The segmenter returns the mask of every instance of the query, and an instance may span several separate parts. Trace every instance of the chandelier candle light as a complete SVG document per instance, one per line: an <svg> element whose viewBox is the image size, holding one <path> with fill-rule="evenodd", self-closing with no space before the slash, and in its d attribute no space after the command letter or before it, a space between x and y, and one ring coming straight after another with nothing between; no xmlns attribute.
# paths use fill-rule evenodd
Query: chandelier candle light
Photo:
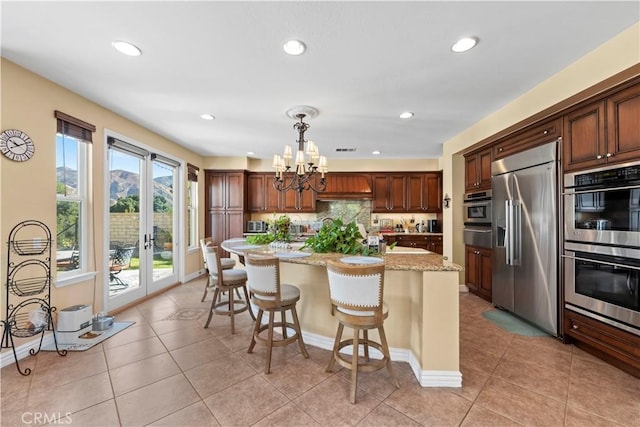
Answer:
<svg viewBox="0 0 640 427"><path fill-rule="evenodd" d="M318 114L318 110L313 107L305 106L298 106L287 111L287 116L300 120L292 126L298 133L298 149L296 154L294 168L291 163L293 157L291 145L286 145L282 156L276 154L273 158L273 166L276 171L273 185L276 190L283 192L290 190L298 191L300 198L303 190L311 190L315 192L323 192L326 188L325 175L328 171L327 158L319 154L318 146L312 141L304 140L304 133L309 129L310 125L304 122L305 117L312 118ZM315 181L319 173L320 179ZM304 143L308 144L305 151Z"/></svg>

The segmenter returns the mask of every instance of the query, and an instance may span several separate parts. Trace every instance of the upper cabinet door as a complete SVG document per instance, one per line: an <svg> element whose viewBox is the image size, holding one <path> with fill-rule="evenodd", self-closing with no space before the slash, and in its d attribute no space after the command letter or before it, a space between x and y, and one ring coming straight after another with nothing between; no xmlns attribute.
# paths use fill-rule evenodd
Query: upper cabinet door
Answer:
<svg viewBox="0 0 640 427"><path fill-rule="evenodd" d="M564 116L563 148L564 156L563 164L565 172L573 170L596 166L606 162L605 102L601 101L575 110Z"/></svg>
<svg viewBox="0 0 640 427"><path fill-rule="evenodd" d="M425 212L436 213L442 212L442 202L443 198L442 193L442 175L440 171L435 173L429 173L425 174L424 193L423 199L424 203L423 207Z"/></svg>
<svg viewBox="0 0 640 427"><path fill-rule="evenodd" d="M609 162L620 162L632 160L637 160L640 156L640 85L636 85L627 89L617 93L607 99L607 152L605 155Z"/></svg>
<svg viewBox="0 0 640 427"><path fill-rule="evenodd" d="M492 151L491 147L475 153L466 155L465 158L465 191L473 191L491 188L491 173Z"/></svg>
<svg viewBox="0 0 640 427"><path fill-rule="evenodd" d="M227 173L226 200L226 209L231 210L239 210L243 211L245 207L245 172L234 172L232 173Z"/></svg>
<svg viewBox="0 0 640 427"><path fill-rule="evenodd" d="M391 185L391 196L389 202L390 211L403 212L407 212L406 198L407 177L405 175L393 175L390 177Z"/></svg>
<svg viewBox="0 0 640 427"><path fill-rule="evenodd" d="M389 212L389 206L390 188L388 176L386 175L373 175L372 179L373 187L373 193L372 212Z"/></svg>
<svg viewBox="0 0 640 427"><path fill-rule="evenodd" d="M206 172L207 185L206 188L206 208L209 210L224 210L226 207L225 193L226 193L225 189L226 177L224 173L220 173Z"/></svg>
<svg viewBox="0 0 640 427"><path fill-rule="evenodd" d="M265 210L265 183L264 185L265 177L263 174L250 174L247 179L247 201L248 211L253 212L261 212Z"/></svg>

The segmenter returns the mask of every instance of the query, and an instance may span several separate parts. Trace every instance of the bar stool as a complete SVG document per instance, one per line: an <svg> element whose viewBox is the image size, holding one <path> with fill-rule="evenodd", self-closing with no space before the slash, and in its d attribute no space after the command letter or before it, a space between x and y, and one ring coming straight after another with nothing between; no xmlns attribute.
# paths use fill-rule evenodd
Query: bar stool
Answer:
<svg viewBox="0 0 640 427"><path fill-rule="evenodd" d="M383 263L372 265L348 265L331 261L327 261L327 268L332 308L332 313L339 322L333 348L333 355L325 371L330 372L335 362L346 368L351 369L351 379L350 400L352 404L356 404L357 377L359 372L369 372L378 370L386 366L391 376L392 383L399 389L399 385L392 368L388 345L383 325L384 321L388 316L388 306L383 302L384 280L384 273L385 267ZM378 350L383 354L383 359L373 360L369 358L369 346ZM377 328L380 338L380 343L370 340L368 336L368 330ZM353 328L353 338L342 340L343 330L345 326ZM352 357L340 354L340 350L352 345ZM359 360L359 347L362 343L364 353L364 361ZM363 330L363 337L360 341L360 330Z"/></svg>
<svg viewBox="0 0 640 427"><path fill-rule="evenodd" d="M200 302L204 302L207 295L208 291L211 286L211 277L207 266L205 248L208 246L213 246L213 239L210 237L206 237L208 238L201 239L200 242L205 268L207 271L207 281L204 288L204 293ZM222 269L231 269L235 267L236 262L234 259L221 257L220 259L221 263Z"/></svg>
<svg viewBox="0 0 640 427"><path fill-rule="evenodd" d="M251 354L257 342L267 347L267 356L264 373L269 374L273 347L281 347L297 341L301 352L305 358L309 358L303 341L296 309L296 304L300 297L300 291L296 286L280 283L279 259L275 257L248 254L245 258L245 263L252 303L259 309L249 348L247 352ZM277 326L282 328L282 339L274 337L274 330ZM291 311L293 323L287 323L286 316L287 309ZM268 313L269 319L267 324L263 325L261 323L264 312ZM274 318L277 312L281 312L281 322L275 322ZM287 328L293 329L294 334L288 337ZM267 338L259 334L267 331Z"/></svg>
<svg viewBox="0 0 640 427"><path fill-rule="evenodd" d="M209 272L211 287L214 291L213 299L211 305L208 318L204 328L208 328L213 315L214 314L230 316L231 322L231 332L235 334L235 315L248 310L252 318L255 320L252 310L250 309L248 292L246 287L247 279L247 275L246 271L238 269L223 269L221 265L221 259L218 254L218 246L205 246L205 256ZM244 293L244 298L234 296L233 290L236 290L238 295L241 288ZM223 301L221 297L222 293L227 293L228 297Z"/></svg>

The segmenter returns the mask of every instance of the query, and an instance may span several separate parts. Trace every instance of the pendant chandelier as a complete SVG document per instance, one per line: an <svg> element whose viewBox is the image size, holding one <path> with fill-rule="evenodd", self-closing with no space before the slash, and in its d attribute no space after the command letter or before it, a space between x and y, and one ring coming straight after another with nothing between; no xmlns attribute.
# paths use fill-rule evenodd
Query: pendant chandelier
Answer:
<svg viewBox="0 0 640 427"><path fill-rule="evenodd" d="M298 106L287 111L287 115L298 120L292 127L298 132L298 148L295 158L295 163L292 164L292 150L291 145L286 145L282 156L275 154L273 158L273 166L276 170L273 185L276 190L283 192L290 190L295 190L301 195L304 190L310 190L316 192L323 192L326 188L325 175L328 171L327 158L320 155L317 145L312 141L304 140L304 133L309 129L310 125L304 121L305 117L313 118L318 114L318 110L313 107L305 106Z"/></svg>

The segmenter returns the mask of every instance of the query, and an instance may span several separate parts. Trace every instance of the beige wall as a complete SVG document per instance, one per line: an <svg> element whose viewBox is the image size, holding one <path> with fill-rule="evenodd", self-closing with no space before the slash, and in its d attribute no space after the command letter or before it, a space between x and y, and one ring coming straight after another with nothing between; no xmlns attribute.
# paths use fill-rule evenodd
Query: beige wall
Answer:
<svg viewBox="0 0 640 427"><path fill-rule="evenodd" d="M566 68L499 110L483 119L445 143L443 147L442 167L443 171L443 193L448 193L452 198L452 208L443 211L444 254L451 257L454 262L464 265L464 250L462 239L458 237L461 232L462 222L461 202L464 191L464 164L460 159L460 152L478 142L553 105L622 71L640 63L640 22L605 43ZM464 283L464 273L461 273L460 283Z"/></svg>
<svg viewBox="0 0 640 427"><path fill-rule="evenodd" d="M2 240L0 266L0 276L5 283L7 255L5 242L12 227L25 219L36 219L48 225L55 237L56 229L56 179L55 148L56 122L53 110L58 110L95 125L96 130L90 152L92 169L90 173L93 181L90 194L90 212L94 212L91 220L95 245L88 250L89 269L99 272L94 280L52 289L52 303L60 309L75 304L92 304L95 311L102 310L103 279L105 268L102 252L104 237L104 190L105 162L104 135L106 129L153 147L160 151L177 157L198 166L202 166L202 158L186 149L142 127L3 58L1 64L1 129L20 129L29 135L35 144L35 154L29 161L21 163L10 161L3 156L0 160L0 235ZM184 273L188 275L201 269L200 252L186 255ZM5 289L2 285L2 300L4 305Z"/></svg>

